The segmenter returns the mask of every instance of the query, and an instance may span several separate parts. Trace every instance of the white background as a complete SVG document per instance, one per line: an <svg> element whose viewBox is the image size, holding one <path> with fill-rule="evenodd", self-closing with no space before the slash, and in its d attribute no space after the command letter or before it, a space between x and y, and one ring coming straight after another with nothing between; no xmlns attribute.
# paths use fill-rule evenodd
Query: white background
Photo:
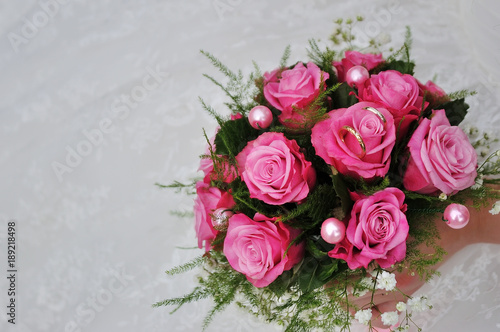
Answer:
<svg viewBox="0 0 500 332"><path fill-rule="evenodd" d="M400 46L406 24L411 26L414 36L413 56L417 64L416 75L422 82L437 76L436 82L446 90L473 89L479 94L469 99L472 109L466 121L494 133L499 126L500 25L498 1L335 1L320 0L268 1L215 0L165 1L5 1L0 2L0 264L0 330L7 331L201 331L201 323L211 304L207 301L189 305L170 316L170 308L151 309L152 302L184 294L195 286L194 272L174 278L165 276L164 271L202 253L177 247L196 247L193 221L170 215L171 210L191 210L192 198L156 188L153 183L187 182L197 175L198 157L205 148L202 127L211 136L217 124L200 107L198 95L222 114L226 114L224 94L202 76L202 72L222 78L198 50L210 51L231 68L251 72L253 59L265 70L275 69L286 45L291 44L293 62L306 59L307 39L319 38L326 42L337 18L364 15L367 21L359 28L361 35L392 40L388 46ZM465 249L442 268L443 278L421 290L435 296L436 309L419 320L428 331L500 331L499 246L481 245ZM16 326L7 323L6 233L9 220L16 220L17 233ZM232 307L225 313L217 316L208 331L273 331L281 329L260 323Z"/></svg>

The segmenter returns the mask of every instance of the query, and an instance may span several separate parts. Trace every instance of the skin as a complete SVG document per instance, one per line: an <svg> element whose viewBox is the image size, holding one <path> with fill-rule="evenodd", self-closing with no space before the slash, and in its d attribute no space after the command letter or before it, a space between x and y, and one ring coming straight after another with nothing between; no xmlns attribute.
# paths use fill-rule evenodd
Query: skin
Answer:
<svg viewBox="0 0 500 332"><path fill-rule="evenodd" d="M433 267L437 269L451 257L459 251L472 244L483 243L500 244L500 215L491 215L489 212L492 201L487 207L480 210L470 208L470 220L466 227L459 229L453 229L448 226L440 219L436 220L437 227L441 238L437 242L448 254L444 256L443 260ZM375 305L372 311L372 326L375 328L389 328L381 323L380 313L396 310L396 304L399 302L406 302L407 298L399 292L389 292L379 290L375 294L373 298ZM417 276L412 276L406 270L401 273L396 274L397 286L404 294L411 295L426 283ZM370 292L363 296L352 299L352 302L358 306L362 306L370 302L372 294ZM427 248L423 247L421 251L425 252ZM495 188L500 190L500 185Z"/></svg>

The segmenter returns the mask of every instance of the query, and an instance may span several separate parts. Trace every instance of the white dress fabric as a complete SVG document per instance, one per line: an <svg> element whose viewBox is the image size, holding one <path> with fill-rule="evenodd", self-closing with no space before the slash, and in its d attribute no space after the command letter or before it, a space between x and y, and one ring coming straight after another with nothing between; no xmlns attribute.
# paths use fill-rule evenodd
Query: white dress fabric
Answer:
<svg viewBox="0 0 500 332"><path fill-rule="evenodd" d="M7 222L16 221L16 325L7 322L8 278L0 278L1 331L124 331L201 331L203 318L212 306L209 300L187 305L170 316L171 308L151 308L151 304L166 298L180 296L195 287L196 270L177 277L166 277L164 271L201 254L195 238L194 221L170 212L192 210L192 197L156 188L155 183L189 182L195 176L205 145L202 128L211 136L217 124L200 106L198 95L222 114L227 114L225 94L201 75L207 73L219 79L223 78L199 52L200 48L215 55L230 68L250 73L254 59L263 71L275 69L287 44L292 48L290 63L306 59L307 40L319 37L325 44L337 18L363 15L367 20L356 29L361 37L392 38L387 47L401 45L406 24L412 28L414 45L412 55L417 64L416 75L422 82L437 76L435 82L448 92L467 88L479 92L468 100L472 108L465 123L497 134L500 123L500 4L497 0L427 1L329 1L325 0L261 1L224 0L160 1L127 1L40 0L0 2L0 195L0 264L7 275ZM441 268L442 276L419 291L429 295L436 308L416 318L425 331L500 331L500 245L475 245L462 250ZM217 316L206 331L281 331L281 327L265 324L232 306Z"/></svg>

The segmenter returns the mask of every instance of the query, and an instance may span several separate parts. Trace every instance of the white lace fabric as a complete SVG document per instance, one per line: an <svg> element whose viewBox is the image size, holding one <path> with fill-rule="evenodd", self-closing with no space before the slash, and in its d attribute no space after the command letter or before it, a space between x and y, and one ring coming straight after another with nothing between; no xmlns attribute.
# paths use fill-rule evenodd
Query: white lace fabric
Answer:
<svg viewBox="0 0 500 332"><path fill-rule="evenodd" d="M223 78L199 52L200 48L215 55L230 68L250 73L254 59L264 71L275 69L286 46L291 45L291 63L306 59L307 39L318 38L325 44L337 18L363 15L367 19L358 31L368 37L393 38L389 46L399 47L407 24L412 27L417 78L424 82L437 74L436 83L449 92L469 88L479 93L468 99L472 110L465 123L498 133L500 121L499 96L499 9L497 0L471 1L328 1L324 0L262 1L208 0L148 2L82 1L49 0L0 3L0 172L0 240L5 243L8 220L17 221L17 319L15 327L1 314L0 331L201 331L202 321L212 304L208 301L189 304L170 316L171 308L151 308L151 303L189 292L196 284L194 271L178 277L167 277L163 272L202 253L197 249L180 249L196 246L193 220L170 214L172 210L188 211L192 209L192 198L156 188L153 183L187 182L197 175L198 157L205 148L202 127L210 137L217 123L199 106L198 95L222 114L227 114L224 93L202 76L205 72L219 79ZM462 250L441 268L442 275L419 291L430 295L435 308L417 319L427 331L500 331L499 245L475 245ZM279 331L283 328L266 324L232 306L216 317L207 331ZM7 281L0 277L0 303L5 309ZM1 245L0 264L6 270L6 247Z"/></svg>

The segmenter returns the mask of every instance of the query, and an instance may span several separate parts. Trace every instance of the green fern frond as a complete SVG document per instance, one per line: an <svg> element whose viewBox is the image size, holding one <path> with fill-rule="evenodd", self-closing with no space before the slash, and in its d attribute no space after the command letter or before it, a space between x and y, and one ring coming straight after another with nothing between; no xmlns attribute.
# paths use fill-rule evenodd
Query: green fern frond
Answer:
<svg viewBox="0 0 500 332"><path fill-rule="evenodd" d="M208 58L215 68L216 67L222 73L230 79L235 81L238 80L238 76L226 66L218 59L210 53L202 50L199 51L204 55L204 56Z"/></svg>
<svg viewBox="0 0 500 332"><path fill-rule="evenodd" d="M286 65L290 57L291 53L291 49L290 45L286 45L288 46L286 47L280 61L280 68L282 68L282 69L287 67Z"/></svg>
<svg viewBox="0 0 500 332"><path fill-rule="evenodd" d="M203 74L203 76L210 80L212 83L222 89L227 96L233 101L234 105L237 105L237 108L240 109L240 108L243 109L243 107L241 104L241 96L235 95L234 95L223 85L212 77L206 74Z"/></svg>
<svg viewBox="0 0 500 332"><path fill-rule="evenodd" d="M192 260L184 264L175 267L165 272L166 274L171 276L184 273L192 270L196 268L201 266L206 260L206 257L202 255L203 256L199 256Z"/></svg>
<svg viewBox="0 0 500 332"><path fill-rule="evenodd" d="M477 93L476 91L472 91L465 89L456 91L450 93L447 95L451 100L455 100L462 99L467 97L476 95Z"/></svg>
<svg viewBox="0 0 500 332"><path fill-rule="evenodd" d="M225 121L225 119L220 115L210 106L206 104L204 100L200 97L199 96L199 100L202 105L203 109L212 116L216 120L219 125L222 125Z"/></svg>
<svg viewBox="0 0 500 332"><path fill-rule="evenodd" d="M159 183L155 183L156 186L161 189L175 189L177 194L178 193L183 192L189 195L195 194L194 190L198 179L195 179L190 183L185 184L178 181L177 180L172 183L168 185L164 185Z"/></svg>
<svg viewBox="0 0 500 332"><path fill-rule="evenodd" d="M177 306L171 313L175 313L182 305L193 302L200 301L198 300L209 298L211 294L208 289L201 287L196 287L192 292L182 297L167 299L163 301L158 302L152 305L153 307L168 306Z"/></svg>

